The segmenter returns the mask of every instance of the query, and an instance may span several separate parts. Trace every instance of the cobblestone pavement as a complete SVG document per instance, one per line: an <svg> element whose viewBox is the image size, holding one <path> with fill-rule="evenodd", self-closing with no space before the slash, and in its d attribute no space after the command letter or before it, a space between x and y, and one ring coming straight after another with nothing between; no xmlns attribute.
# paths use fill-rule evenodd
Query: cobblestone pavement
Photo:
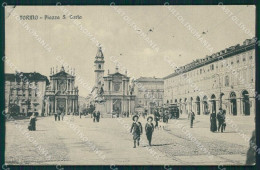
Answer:
<svg viewBox="0 0 260 170"><path fill-rule="evenodd" d="M6 149L5 156L7 164L21 164L40 165L44 164L55 165L59 167L63 165L165 165L245 165L246 153L249 147L249 143L231 127L227 126L226 132L222 133L213 133L209 131L209 116L196 116L193 128L189 128L189 121L184 115L178 120L170 120L168 124L159 123L161 129L156 129L153 135L152 147L148 146L145 134L141 136L140 146L133 149L133 144L132 135L128 132L132 122L131 118L104 118L98 123L93 123L92 119L84 117L80 118L78 117L66 116L66 120L55 122L53 117L40 117L38 118L36 131L28 131L27 128L29 120L10 121L6 122ZM241 130L250 138L254 127L254 117L238 117L230 117L237 125L237 127ZM140 119L144 128L146 120L140 117Z"/></svg>

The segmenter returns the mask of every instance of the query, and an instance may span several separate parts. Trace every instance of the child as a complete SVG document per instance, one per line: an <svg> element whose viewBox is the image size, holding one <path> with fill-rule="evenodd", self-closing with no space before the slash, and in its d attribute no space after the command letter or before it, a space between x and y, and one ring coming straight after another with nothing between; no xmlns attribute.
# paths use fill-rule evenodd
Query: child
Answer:
<svg viewBox="0 0 260 170"><path fill-rule="evenodd" d="M152 134L154 130L154 126L152 122L153 120L153 119L150 115L147 119L147 122L145 128L147 139L149 143L149 146L151 146Z"/></svg>
<svg viewBox="0 0 260 170"><path fill-rule="evenodd" d="M130 132L131 133L133 134L134 146L135 149L136 147L136 141L137 139L137 144L139 147L140 136L142 133L142 126L140 122L138 122L138 118L139 118L136 114L134 117L133 115L133 119L134 123L133 121L132 126Z"/></svg>

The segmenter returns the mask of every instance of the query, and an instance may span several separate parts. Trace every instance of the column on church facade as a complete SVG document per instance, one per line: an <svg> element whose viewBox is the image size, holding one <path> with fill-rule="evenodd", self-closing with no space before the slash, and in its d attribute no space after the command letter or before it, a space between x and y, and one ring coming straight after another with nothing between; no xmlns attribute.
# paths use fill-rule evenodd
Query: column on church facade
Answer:
<svg viewBox="0 0 260 170"><path fill-rule="evenodd" d="M72 111L74 114L74 100L72 98Z"/></svg>
<svg viewBox="0 0 260 170"><path fill-rule="evenodd" d="M75 106L75 111L78 112L78 100L75 100L76 105Z"/></svg>
<svg viewBox="0 0 260 170"><path fill-rule="evenodd" d="M122 90L124 96L125 94L125 80L123 80L122 86Z"/></svg>
<svg viewBox="0 0 260 170"><path fill-rule="evenodd" d="M68 113L68 98L66 98L66 111L65 112L67 116Z"/></svg>
<svg viewBox="0 0 260 170"><path fill-rule="evenodd" d="M66 86L66 91L69 91L69 79L67 79L66 83L67 81Z"/></svg>
<svg viewBox="0 0 260 170"><path fill-rule="evenodd" d="M57 99L54 98L55 106L55 112L57 112Z"/></svg>

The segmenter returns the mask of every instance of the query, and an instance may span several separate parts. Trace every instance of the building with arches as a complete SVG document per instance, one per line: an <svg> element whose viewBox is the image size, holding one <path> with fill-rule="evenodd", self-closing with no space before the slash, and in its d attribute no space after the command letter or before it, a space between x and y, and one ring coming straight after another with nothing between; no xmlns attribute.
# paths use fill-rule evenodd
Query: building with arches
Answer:
<svg viewBox="0 0 260 170"><path fill-rule="evenodd" d="M165 77L164 78L164 103L170 102L171 103L177 103L182 113L188 113L192 110L197 114L208 114L212 112L218 112L219 108L221 107L227 111L227 114L236 115L255 115L255 43L254 39L247 39L241 45L239 44L232 46L205 58L198 59L184 66L176 68L175 72Z"/></svg>

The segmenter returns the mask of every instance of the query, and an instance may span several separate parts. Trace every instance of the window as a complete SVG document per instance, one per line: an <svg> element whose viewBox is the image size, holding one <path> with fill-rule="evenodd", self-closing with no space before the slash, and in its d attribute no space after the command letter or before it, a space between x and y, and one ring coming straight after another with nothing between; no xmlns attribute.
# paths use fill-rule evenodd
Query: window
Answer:
<svg viewBox="0 0 260 170"><path fill-rule="evenodd" d="M243 61L246 61L246 58L243 58Z"/></svg>
<svg viewBox="0 0 260 170"><path fill-rule="evenodd" d="M250 56L249 59L252 59L252 56Z"/></svg>
<svg viewBox="0 0 260 170"><path fill-rule="evenodd" d="M225 76L225 86L229 86L229 77L227 76Z"/></svg>
<svg viewBox="0 0 260 170"><path fill-rule="evenodd" d="M98 67L98 69L101 69L101 64L99 64Z"/></svg>
<svg viewBox="0 0 260 170"><path fill-rule="evenodd" d="M239 59L238 58L237 63L239 63Z"/></svg>

